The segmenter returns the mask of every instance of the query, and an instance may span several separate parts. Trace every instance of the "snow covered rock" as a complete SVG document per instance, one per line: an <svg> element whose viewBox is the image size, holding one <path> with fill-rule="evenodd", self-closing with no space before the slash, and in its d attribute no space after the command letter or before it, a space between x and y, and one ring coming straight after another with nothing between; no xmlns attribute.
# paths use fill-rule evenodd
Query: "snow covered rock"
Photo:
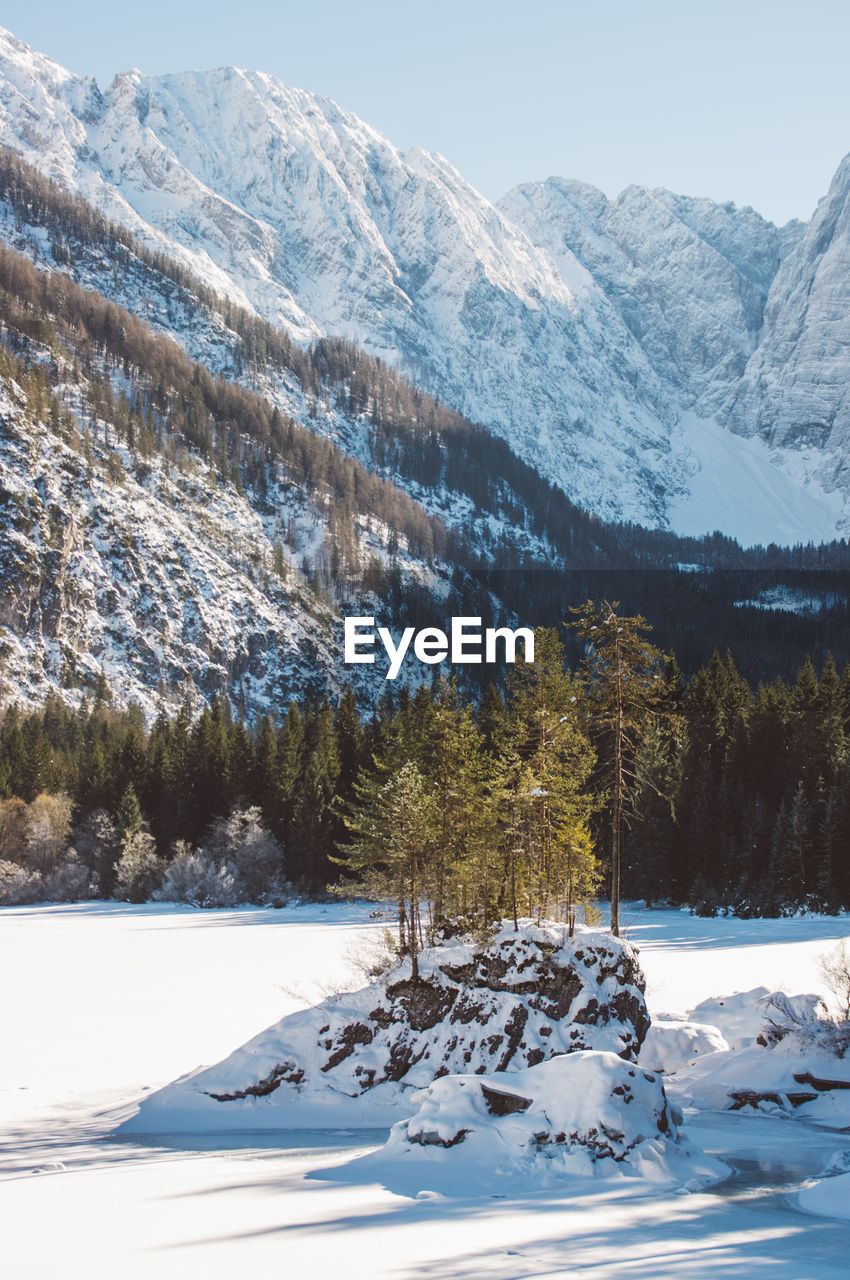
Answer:
<svg viewBox="0 0 850 1280"><path fill-rule="evenodd" d="M850 1038L843 1025L815 1016L817 997L806 996L786 997L777 992L764 1003L768 1020L756 1044L703 1058L678 1075L674 1092L680 1104L715 1110L756 1110L797 1115L835 1128L850 1125L850 1059L845 1055Z"/></svg>
<svg viewBox="0 0 850 1280"><path fill-rule="evenodd" d="M850 1150L833 1154L819 1178L811 1179L804 1183L797 1195L797 1203L803 1211L820 1216L850 1219Z"/></svg>
<svg viewBox="0 0 850 1280"><path fill-rule="evenodd" d="M677 1134L682 1115L668 1103L660 1078L608 1052L585 1051L566 1055L510 1075L453 1075L438 1080L414 1097L418 1107L412 1117L396 1124L385 1147L364 1161L383 1169L423 1163L467 1168L471 1184L516 1173L543 1182L548 1176L605 1177L621 1175L701 1183L725 1176L726 1167L693 1151Z"/></svg>
<svg viewBox="0 0 850 1280"><path fill-rule="evenodd" d="M678 1071L700 1056L729 1050L729 1045L720 1030L715 1026L684 1020L660 1019L655 1018L652 1023L641 1050L640 1062L643 1067L669 1074Z"/></svg>
<svg viewBox="0 0 850 1280"><path fill-rule="evenodd" d="M807 1213L834 1218L850 1219L850 1172L839 1175L807 1182L798 1193L797 1200L799 1207Z"/></svg>
<svg viewBox="0 0 850 1280"><path fill-rule="evenodd" d="M556 1056L594 1048L633 1061L648 1028L643 977L632 946L608 934L579 926L571 940L565 925L538 926L527 920L516 933L506 925L486 945L458 939L425 951L419 956L420 980L413 983L407 961L363 990L332 997L315 1007L285 1017L216 1066L198 1071L147 1099L131 1127L137 1131L238 1127L308 1127L332 1116L348 1125L380 1124L410 1114L411 1092L451 1073L481 1075L524 1070Z"/></svg>
<svg viewBox="0 0 850 1280"><path fill-rule="evenodd" d="M726 1047L733 1049L741 1049L754 1045L765 1021L764 1003L771 995L767 987L759 987L746 992L737 992L704 1000L689 1012L689 1018L696 1022L716 1027L728 1043Z"/></svg>

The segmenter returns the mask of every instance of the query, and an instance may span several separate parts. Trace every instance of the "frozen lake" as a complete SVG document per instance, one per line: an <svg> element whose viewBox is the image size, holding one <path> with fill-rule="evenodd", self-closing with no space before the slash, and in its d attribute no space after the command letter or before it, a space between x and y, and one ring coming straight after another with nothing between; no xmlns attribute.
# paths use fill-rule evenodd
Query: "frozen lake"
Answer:
<svg viewBox="0 0 850 1280"><path fill-rule="evenodd" d="M378 928L365 909L337 906L204 913L170 906L87 905L0 910L0 1027L0 1206L5 1274L38 1279L57 1274L171 1278L196 1268L214 1277L255 1270L317 1277L431 1277L435 1280L563 1276L660 1280L670 1276L830 1280L847 1275L850 1223L805 1215L794 1204L795 1189L836 1151L850 1150L850 1136L784 1118L705 1113L687 1117L685 1131L693 1143L724 1157L737 1171L726 1183L695 1195L648 1189L646 1183L592 1181L580 1187L506 1188L505 1195L445 1195L429 1185L398 1191L338 1169L383 1142L383 1132L167 1135L129 1142L108 1136L144 1093L203 1063L214 1062L285 1013L356 981L356 953ZM689 1008L711 996L761 986L817 992L816 958L850 931L848 919L774 921L697 920L682 912L626 910L627 935L640 946L653 1013Z"/></svg>

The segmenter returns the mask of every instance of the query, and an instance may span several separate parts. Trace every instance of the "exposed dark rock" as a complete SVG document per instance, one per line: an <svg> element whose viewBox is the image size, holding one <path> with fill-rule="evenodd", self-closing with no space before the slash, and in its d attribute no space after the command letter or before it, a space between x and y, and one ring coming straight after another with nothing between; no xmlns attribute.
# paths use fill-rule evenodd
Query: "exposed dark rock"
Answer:
<svg viewBox="0 0 850 1280"><path fill-rule="evenodd" d="M496 1068L497 1071L504 1071L516 1053L529 1015L528 1010L523 1005L517 1004L505 1026L505 1033L508 1039L508 1044ZM526 1061L523 1065L528 1065Z"/></svg>
<svg viewBox="0 0 850 1280"><path fill-rule="evenodd" d="M507 1115L526 1111L531 1105L531 1099L516 1094L501 1092L482 1084L481 1090L486 1102L489 1113L494 1116L501 1117Z"/></svg>
<svg viewBox="0 0 850 1280"><path fill-rule="evenodd" d="M418 1054L410 1043L397 1042L390 1046L389 1057L386 1065L384 1078L388 1081L398 1082L404 1078L412 1067L421 1060L424 1055L424 1048Z"/></svg>
<svg viewBox="0 0 850 1280"><path fill-rule="evenodd" d="M814 1100L818 1096L816 1092L801 1092L782 1093L774 1091L766 1091L742 1089L729 1092L729 1097L733 1100L728 1110L735 1111L740 1110L747 1106L757 1107L761 1102L767 1102L787 1110L787 1106L797 1107Z"/></svg>
<svg viewBox="0 0 850 1280"><path fill-rule="evenodd" d="M408 1023L413 1030L420 1031L428 1030L444 1020L459 993L456 988L438 986L422 980L416 982L410 981L403 981L387 987L387 995L402 1006Z"/></svg>
<svg viewBox="0 0 850 1280"><path fill-rule="evenodd" d="M373 1033L368 1027L361 1023L354 1023L343 1027L336 1038L336 1046L327 1062L320 1068L324 1072L332 1070L353 1053L357 1045L366 1045L372 1043ZM334 1043L329 1041L327 1048L331 1047Z"/></svg>
<svg viewBox="0 0 850 1280"><path fill-rule="evenodd" d="M850 1079L833 1079L815 1076L810 1072L794 1073L794 1078L797 1083L809 1085L819 1092L850 1089Z"/></svg>
<svg viewBox="0 0 850 1280"><path fill-rule="evenodd" d="M208 1093L233 1097L261 1096L289 1076L278 1072L278 1062L298 1066L302 1073L297 1083L300 1089L327 1087L353 1098L381 1085L399 1084L419 1088L447 1075L516 1072L580 1050L603 1050L634 1061L649 1024L638 966L630 945L601 932L580 929L573 941L563 926L538 926L526 921L517 933L507 926L487 944L455 938L419 954L420 979L412 980L409 961L372 986L283 1019L222 1066L203 1073Z"/></svg>
<svg viewBox="0 0 850 1280"><path fill-rule="evenodd" d="M460 1129L451 1139L443 1139L434 1131L423 1131L410 1138L411 1143L426 1146L437 1146L448 1149L458 1145L463 1142L469 1130Z"/></svg>
<svg viewBox="0 0 850 1280"><path fill-rule="evenodd" d="M267 1096L279 1088L281 1084L285 1082L295 1085L300 1084L304 1078L304 1071L289 1064L285 1064L275 1068L269 1075L262 1080L245 1088L228 1093L217 1093L209 1091L208 1096L219 1102L231 1102L251 1096L256 1097Z"/></svg>

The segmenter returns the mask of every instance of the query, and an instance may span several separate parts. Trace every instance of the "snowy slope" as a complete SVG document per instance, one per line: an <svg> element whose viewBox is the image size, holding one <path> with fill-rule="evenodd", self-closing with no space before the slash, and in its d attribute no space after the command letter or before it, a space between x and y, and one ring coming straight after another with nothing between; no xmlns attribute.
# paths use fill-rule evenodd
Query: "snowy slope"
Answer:
<svg viewBox="0 0 850 1280"><path fill-rule="evenodd" d="M31 421L24 398L13 384L8 392L0 386L0 507L2 511L0 625L3 665L0 694L38 705L51 690L75 701L93 691L102 675L122 705L135 700L152 720L161 704L177 705L190 688L205 699L225 693L251 715L278 706L284 690L303 690L318 671L336 687L340 628L328 606L315 597L293 568L285 585L272 574L273 544L288 516L307 533L314 524L313 512L295 497L282 501L275 521L266 525L244 496L216 483L211 470L195 460L185 468L171 468L160 457L143 466L114 439L90 441L87 460L79 437L74 443L45 424ZM124 469L123 479L116 479L115 458Z"/></svg>
<svg viewBox="0 0 850 1280"><path fill-rule="evenodd" d="M500 209L551 254L568 280L576 257L613 304L671 394L685 409L672 433L673 453L687 459L684 496L671 496L666 509L672 527L685 533L713 527L734 532L744 542L759 540L772 522L776 541L791 542L804 527L814 541L847 531L850 478L844 460L848 430L850 362L850 160L847 156L838 169L829 192L807 228L796 222L779 229L750 209L631 186L614 201L589 185L557 178L516 188L500 202Z"/></svg>
<svg viewBox="0 0 850 1280"><path fill-rule="evenodd" d="M799 223L780 230L750 209L679 196L665 190L630 186L614 201L590 185L553 177L546 182L519 186L500 202L500 209L527 232L532 241L550 250L563 275L570 276L576 256L618 311L661 377L679 392L683 402L711 414L739 378L758 341L767 294L781 259L803 234Z"/></svg>
<svg viewBox="0 0 850 1280"><path fill-rule="evenodd" d="M504 435L519 454L564 487L573 500L605 516L724 531L751 541L819 538L844 526L845 489L839 491L839 510L812 524L811 504L784 492L806 493L811 468L773 448L759 460L763 486L773 501L742 522L737 501L716 513L690 500L722 483L729 449L700 449L679 425L683 407L704 422L720 410L757 346L765 300L777 267L800 240L800 227L777 229L751 211L631 187L616 203L577 183L543 184L540 200L523 189L494 208L439 156L397 150L387 139L325 98L290 89L268 76L229 69L150 78L135 71L120 75L103 91L3 34L0 38L0 140L135 231L148 245L171 252L214 288L251 307L302 340L324 333L343 334L400 367L422 386ZM751 416L733 427L750 434Z"/></svg>

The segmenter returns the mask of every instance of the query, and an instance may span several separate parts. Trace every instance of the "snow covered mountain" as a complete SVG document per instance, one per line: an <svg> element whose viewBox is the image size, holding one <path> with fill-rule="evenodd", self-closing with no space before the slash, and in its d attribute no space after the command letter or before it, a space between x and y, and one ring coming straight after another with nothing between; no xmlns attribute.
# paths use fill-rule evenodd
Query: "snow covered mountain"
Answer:
<svg viewBox="0 0 850 1280"><path fill-rule="evenodd" d="M499 207L568 273L576 256L612 303L662 379L677 390L681 402L711 415L723 402L730 386L739 380L758 342L768 290L781 260L798 243L804 229L796 222L780 230L752 210L631 186L614 201L585 183L555 178L519 187L505 197Z"/></svg>
<svg viewBox="0 0 850 1280"><path fill-rule="evenodd" d="M739 431L758 433L774 447L821 453L823 472L841 488L847 483L847 445L850 438L850 396L847 382L850 371L850 154L840 164L827 195L791 251L785 255L767 296L760 342L730 400L726 417Z"/></svg>
<svg viewBox="0 0 850 1280"><path fill-rule="evenodd" d="M81 455L81 438L32 421L20 387L10 396L0 390L0 506L4 527L0 603L0 696L35 706L56 690L70 702L94 693L102 679L122 706L135 701L152 721L161 707L177 705L186 695L208 699L226 694L249 715L278 707L288 694L303 694L317 674L334 690L337 676L337 622L331 609L297 578L287 553L285 581L271 572L274 534L245 497L216 484L211 470L194 463L191 472L169 468L160 457L142 465L117 440L89 442L87 459ZM310 519L291 498L287 506L307 533Z"/></svg>
<svg viewBox="0 0 850 1280"><path fill-rule="evenodd" d="M92 79L74 76L6 33L0 33L0 141L134 231L144 242L179 259L211 286L304 340L339 333L399 367L423 387L504 436L518 453L595 513L693 532L719 527L745 541L821 539L847 528L848 481L823 458L824 429L809 434L813 354L825 340L817 316L798 360L780 367L792 293L805 312L802 281L822 250L821 213L809 227L775 228L750 210L633 188L614 202L582 184L553 181L513 192L496 208L470 187L444 159L415 149L405 152L328 99L290 89L266 75L228 69L151 78L129 71L102 91ZM822 302L838 308L849 278L836 245ZM848 366L846 331L835 330L832 381ZM770 395L782 397L790 425L774 432ZM819 414L833 428L835 385ZM784 396L789 379L801 388L798 398Z"/></svg>

